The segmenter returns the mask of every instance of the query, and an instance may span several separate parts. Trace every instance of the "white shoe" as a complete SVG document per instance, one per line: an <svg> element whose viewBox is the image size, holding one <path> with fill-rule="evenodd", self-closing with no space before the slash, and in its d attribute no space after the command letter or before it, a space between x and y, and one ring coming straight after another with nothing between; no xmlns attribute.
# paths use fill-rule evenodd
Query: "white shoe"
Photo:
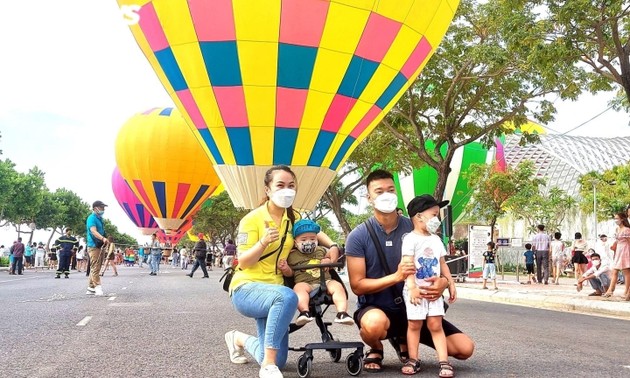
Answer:
<svg viewBox="0 0 630 378"><path fill-rule="evenodd" d="M97 296L103 296L104 294L101 285L99 285L94 288L94 295Z"/></svg>
<svg viewBox="0 0 630 378"><path fill-rule="evenodd" d="M309 312L307 311L302 311L297 318L295 322L296 325L298 326L302 326L312 321L313 321L313 317L311 317Z"/></svg>
<svg viewBox="0 0 630 378"><path fill-rule="evenodd" d="M88 287L87 290L86 294L89 295L94 295L95 293L95 289L90 287Z"/></svg>
<svg viewBox="0 0 630 378"><path fill-rule="evenodd" d="M283 375L279 369L276 365L267 365L263 367L262 366L259 372L259 378L283 378Z"/></svg>
<svg viewBox="0 0 630 378"><path fill-rule="evenodd" d="M242 364L247 363L247 359L244 355L244 351L243 348L238 346L235 342L235 330L225 333L225 339L228 349L231 362L237 364Z"/></svg>
<svg viewBox="0 0 630 378"><path fill-rule="evenodd" d="M346 325L351 325L355 324L353 318L349 316L346 312L339 312L335 318L334 321L336 323Z"/></svg>

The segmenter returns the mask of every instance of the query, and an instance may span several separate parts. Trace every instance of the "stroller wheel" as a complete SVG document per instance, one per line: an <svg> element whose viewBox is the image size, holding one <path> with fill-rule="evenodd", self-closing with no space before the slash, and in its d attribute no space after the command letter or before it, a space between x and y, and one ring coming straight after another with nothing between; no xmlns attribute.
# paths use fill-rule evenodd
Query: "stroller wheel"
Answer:
<svg viewBox="0 0 630 378"><path fill-rule="evenodd" d="M340 349L331 349L327 351L330 353L330 357L333 362L339 362L340 359L342 354L342 350Z"/></svg>
<svg viewBox="0 0 630 378"><path fill-rule="evenodd" d="M306 354L302 354L298 359L297 364L297 369L298 377L303 378L308 378L310 375L312 371L312 358L309 358Z"/></svg>
<svg viewBox="0 0 630 378"><path fill-rule="evenodd" d="M346 368L348 373L352 376L357 376L362 373L363 363L363 359L361 354L355 352L348 355L346 359Z"/></svg>

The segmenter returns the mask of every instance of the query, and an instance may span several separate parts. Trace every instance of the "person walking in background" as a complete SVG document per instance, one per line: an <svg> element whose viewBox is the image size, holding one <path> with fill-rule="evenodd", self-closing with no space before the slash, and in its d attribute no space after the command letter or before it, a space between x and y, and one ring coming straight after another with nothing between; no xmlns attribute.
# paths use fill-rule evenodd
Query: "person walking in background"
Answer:
<svg viewBox="0 0 630 378"><path fill-rule="evenodd" d="M205 275L201 278L209 278L207 269L206 268L206 261L207 247L206 243L204 239L204 233L199 233L198 235L199 239L194 246L193 250L195 257L195 261L191 273L187 275L192 278L197 268L201 267L201 269Z"/></svg>
<svg viewBox="0 0 630 378"><path fill-rule="evenodd" d="M224 249L223 264L223 268L226 269L232 266L234 258L236 254L236 246L231 238L227 242L227 244Z"/></svg>
<svg viewBox="0 0 630 378"><path fill-rule="evenodd" d="M625 282L625 291L623 296L626 301L630 301L630 225L627 214L624 211L615 215L614 220L617 225L616 240L616 246L612 249L615 251L611 275L612 279L609 288L603 296L606 297L611 297L614 292L617 283L615 278L620 270L623 274Z"/></svg>
<svg viewBox="0 0 630 378"><path fill-rule="evenodd" d="M25 246L24 259L25 267L23 268L28 269L33 266L33 256L35 247L35 243L31 244L27 243Z"/></svg>
<svg viewBox="0 0 630 378"><path fill-rule="evenodd" d="M80 245L77 251L76 256L77 264L77 268L78 272L82 272L85 268L85 262L86 264L84 246Z"/></svg>
<svg viewBox="0 0 630 378"><path fill-rule="evenodd" d="M162 255L162 251L161 246L156 234L154 233L151 237L152 239L150 245L150 252L151 250L150 257L151 258L150 265L151 271L149 275L156 276L159 270L159 265L161 261Z"/></svg>
<svg viewBox="0 0 630 378"><path fill-rule="evenodd" d="M535 259L535 255L532 249L532 244L526 242L525 246L526 250L524 253L525 262L526 270L528 275L528 279L527 284L531 284L532 282L536 282L536 279L534 271Z"/></svg>
<svg viewBox="0 0 630 378"><path fill-rule="evenodd" d="M117 251L114 241L113 237L107 237L108 243L106 250L105 263L100 274L102 278L109 265L114 272L114 276L118 276L117 267L116 268L115 258Z"/></svg>
<svg viewBox="0 0 630 378"><path fill-rule="evenodd" d="M38 268L41 268L42 272L43 272L45 264L46 255L46 251L43 245L44 244L40 242L37 246L35 252L35 262L34 264L36 272Z"/></svg>
<svg viewBox="0 0 630 378"><path fill-rule="evenodd" d="M25 250L25 246L22 242L22 238L18 236L17 242L12 246L13 260L13 264L11 267L10 274L15 275L17 271L18 276L23 274L23 262Z"/></svg>
<svg viewBox="0 0 630 378"><path fill-rule="evenodd" d="M93 211L88 217L86 221L87 237L87 246L90 264L90 268L88 286L86 294L91 295L102 296L103 292L101 284L100 273L102 262L102 247L108 243L105 233L104 225L102 217L105 211L106 204L101 201L95 201L92 206Z"/></svg>
<svg viewBox="0 0 630 378"><path fill-rule="evenodd" d="M145 249L142 245L138 250L138 259L139 267L142 268L145 261Z"/></svg>
<svg viewBox="0 0 630 378"><path fill-rule="evenodd" d="M72 256L72 250L74 247L78 247L78 242L76 238L71 235L71 229L66 227L65 234L61 237L55 242L55 246L59 251L59 266L56 272L55 278L58 279L60 278L61 274L65 274L65 278L69 278L70 268L70 260Z"/></svg>
<svg viewBox="0 0 630 378"><path fill-rule="evenodd" d="M583 275L587 268L588 260L584 253L588 246L586 241L582 239L582 234L579 232L575 232L575 239L572 246L573 254L571 261L574 266L575 275L576 279L576 286L577 284L577 280Z"/></svg>
<svg viewBox="0 0 630 378"><path fill-rule="evenodd" d="M487 250L483 254L483 284L482 289L488 289L487 284L487 280L489 279L493 281L493 290L498 290L496 279L496 266L495 259L498 264L498 257L496 253L495 247L495 243L491 241L487 243Z"/></svg>
<svg viewBox="0 0 630 378"><path fill-rule="evenodd" d="M178 266L179 266L180 260L180 252L177 247L178 246L174 246L173 248L171 265L173 269L174 268Z"/></svg>
<svg viewBox="0 0 630 378"><path fill-rule="evenodd" d="M559 285L559 279L564 269L566 261L566 257L564 253L565 248L564 243L560 240L562 236L560 232L555 232L554 239L551 243L552 266L553 272L553 278L552 282L556 285Z"/></svg>
<svg viewBox="0 0 630 378"><path fill-rule="evenodd" d="M546 285L548 284L549 272L550 244L550 237L545 232L545 226L541 224L537 226L538 233L532 238L532 243L535 252L536 264L537 280L538 284L544 283Z"/></svg>
<svg viewBox="0 0 630 378"><path fill-rule="evenodd" d="M180 250L180 261L181 269L183 270L187 270L189 262L190 262L189 253L185 246L183 246Z"/></svg>

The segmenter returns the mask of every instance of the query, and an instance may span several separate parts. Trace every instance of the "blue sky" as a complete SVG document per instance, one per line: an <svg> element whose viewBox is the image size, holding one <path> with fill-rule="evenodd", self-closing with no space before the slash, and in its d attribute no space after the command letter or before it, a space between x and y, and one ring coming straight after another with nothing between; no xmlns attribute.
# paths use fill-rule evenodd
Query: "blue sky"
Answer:
<svg viewBox="0 0 630 378"><path fill-rule="evenodd" d="M0 122L2 159L9 158L17 164L18 171L26 171L35 164L46 172L47 185L51 191L62 186L75 191L89 204L98 198L111 205L106 214L121 230L145 241L117 204L111 190L111 175L115 165L114 142L119 127L133 114L153 107L173 105L131 35L115 0L32 0L28 1L3 1L0 6L0 34L3 56L0 60ZM556 103L558 110L557 120L548 126L560 132L570 130L605 109L612 93L595 96L585 96L575 103ZM570 135L594 135L611 137L630 134L628 115L610 110ZM5 244L16 236L12 229L0 229L0 243ZM43 233L36 233L36 240L46 240Z"/></svg>

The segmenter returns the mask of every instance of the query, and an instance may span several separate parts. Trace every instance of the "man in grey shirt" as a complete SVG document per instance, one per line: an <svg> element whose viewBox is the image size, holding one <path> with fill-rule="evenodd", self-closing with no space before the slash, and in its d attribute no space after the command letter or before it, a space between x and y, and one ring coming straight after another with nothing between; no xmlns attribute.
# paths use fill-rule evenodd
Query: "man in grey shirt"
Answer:
<svg viewBox="0 0 630 378"><path fill-rule="evenodd" d="M533 237L532 242L535 254L537 279L538 285L544 281L544 285L548 285L549 273L550 245L550 237L545 232L545 226L541 224L537 226L538 233Z"/></svg>

